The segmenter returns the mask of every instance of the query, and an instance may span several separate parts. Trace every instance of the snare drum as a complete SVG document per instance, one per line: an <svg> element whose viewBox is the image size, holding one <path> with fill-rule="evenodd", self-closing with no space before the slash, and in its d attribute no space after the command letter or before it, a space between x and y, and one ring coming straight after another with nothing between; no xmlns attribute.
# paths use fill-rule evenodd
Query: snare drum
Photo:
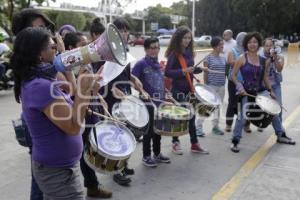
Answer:
<svg viewBox="0 0 300 200"><path fill-rule="evenodd" d="M207 117L211 115L217 107L221 105L221 99L217 93L210 87L206 85L198 83L198 84L195 85L195 92L194 94L190 96L190 102L193 106L195 110L200 116L204 116Z"/></svg>
<svg viewBox="0 0 300 200"><path fill-rule="evenodd" d="M89 167L100 173L110 173L122 170L125 166L126 161L128 160L130 156L136 148L136 141L133 134L128 128L123 125L119 124L109 121L101 122L95 125L96 131L97 143L95 140L93 129L91 130L89 140L89 144L85 148L84 154L84 158Z"/></svg>
<svg viewBox="0 0 300 200"><path fill-rule="evenodd" d="M120 102L113 105L112 112L113 117L114 117L126 123L128 128L132 131L135 136L139 137L143 135L147 134L149 126L149 114L146 106L143 101L142 101L138 98L134 96L130 95L131 96L126 96L126 98Z"/></svg>
<svg viewBox="0 0 300 200"><path fill-rule="evenodd" d="M154 121L154 131L158 134L164 136L179 136L190 133L189 132L189 128L190 110L186 109L186 108L173 105L165 104L166 105L161 105L158 109L156 113L156 117Z"/></svg>
<svg viewBox="0 0 300 200"><path fill-rule="evenodd" d="M247 112L246 113L247 118L251 123L260 128L266 128L272 121L274 116L279 114L281 111L281 107L277 101L272 98L268 96L262 95L257 95L255 99L255 103L251 104L248 108Z"/></svg>

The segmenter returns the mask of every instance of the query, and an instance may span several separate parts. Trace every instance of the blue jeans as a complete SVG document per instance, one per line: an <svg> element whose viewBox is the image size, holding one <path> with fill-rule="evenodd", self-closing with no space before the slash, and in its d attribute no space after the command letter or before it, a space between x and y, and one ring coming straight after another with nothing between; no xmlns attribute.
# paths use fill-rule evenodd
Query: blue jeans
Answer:
<svg viewBox="0 0 300 200"><path fill-rule="evenodd" d="M273 118L272 125L274 129L276 134L281 132L285 132L284 127L282 125L282 110L279 115L278 115ZM281 106L282 104L282 100L281 87L280 83L278 84L276 84L272 86L272 89L276 97L276 99Z"/></svg>
<svg viewBox="0 0 300 200"><path fill-rule="evenodd" d="M43 194L38 185L33 175L32 176L31 183L31 187L30 200L43 200Z"/></svg>
<svg viewBox="0 0 300 200"><path fill-rule="evenodd" d="M43 200L43 193L40 189L36 181L34 175L33 177L32 169L31 171L31 185L30 200ZM32 165L32 157L31 155L32 147L29 147L30 151L29 154L30 152L31 163Z"/></svg>
<svg viewBox="0 0 300 200"><path fill-rule="evenodd" d="M232 141L238 143L242 137L243 128L246 121L245 117L246 115L247 106L246 106L248 102L247 97L242 97L242 100L238 103L241 105L238 105L238 114L233 132L233 136ZM285 132L284 128L280 119L280 115L276 115L273 117L272 124L275 131L275 134L279 137ZM261 93L267 95L267 93L265 92Z"/></svg>

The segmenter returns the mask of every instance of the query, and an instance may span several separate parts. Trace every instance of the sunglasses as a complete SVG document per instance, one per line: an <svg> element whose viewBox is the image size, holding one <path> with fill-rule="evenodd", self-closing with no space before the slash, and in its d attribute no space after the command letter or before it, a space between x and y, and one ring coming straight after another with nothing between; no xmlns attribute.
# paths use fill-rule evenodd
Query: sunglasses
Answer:
<svg viewBox="0 0 300 200"><path fill-rule="evenodd" d="M53 50L56 50L57 52L57 44L52 44L47 47Z"/></svg>
<svg viewBox="0 0 300 200"><path fill-rule="evenodd" d="M160 50L160 47L150 47L151 50Z"/></svg>

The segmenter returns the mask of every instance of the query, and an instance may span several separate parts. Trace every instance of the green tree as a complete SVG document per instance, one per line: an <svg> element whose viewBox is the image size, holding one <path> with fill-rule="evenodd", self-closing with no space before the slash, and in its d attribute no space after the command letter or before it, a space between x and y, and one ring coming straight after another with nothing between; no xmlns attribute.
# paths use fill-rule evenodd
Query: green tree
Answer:
<svg viewBox="0 0 300 200"><path fill-rule="evenodd" d="M188 7L189 3L189 0L181 0L183 1L176 2L171 5L172 14L177 15L183 16L187 16L189 15L189 11Z"/></svg>
<svg viewBox="0 0 300 200"><path fill-rule="evenodd" d="M86 24L86 19L84 15L85 14L80 13L70 12L61 12L57 15L56 22L57 27L59 27L65 24L69 24L73 25L76 29L82 31Z"/></svg>
<svg viewBox="0 0 300 200"><path fill-rule="evenodd" d="M158 20L159 26L159 28L164 28L168 29L172 28L172 25L170 16L166 15L161 15L163 16L160 16Z"/></svg>
<svg viewBox="0 0 300 200"><path fill-rule="evenodd" d="M128 22L131 30L131 32L136 33L141 32L142 30L142 22L143 21L139 20L132 19L130 15L129 14L125 14L124 17Z"/></svg>
<svg viewBox="0 0 300 200"><path fill-rule="evenodd" d="M34 0L0 0L0 26L4 28L7 32L11 33L10 29L11 27L11 23L13 16L14 13L24 8L25 8L29 7ZM57 0L36 0L39 4L43 4L41 3L51 1L55 2Z"/></svg>

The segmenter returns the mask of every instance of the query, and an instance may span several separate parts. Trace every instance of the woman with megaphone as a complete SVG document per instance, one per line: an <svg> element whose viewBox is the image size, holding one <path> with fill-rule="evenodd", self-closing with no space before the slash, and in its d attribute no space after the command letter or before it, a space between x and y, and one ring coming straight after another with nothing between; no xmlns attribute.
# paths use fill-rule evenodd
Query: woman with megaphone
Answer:
<svg viewBox="0 0 300 200"><path fill-rule="evenodd" d="M48 31L42 28L30 28L23 29L17 36L14 45L14 52L11 59L11 64L13 68L14 74L17 77L14 90L16 101L22 103L23 114L31 135L33 144L32 153L32 168L33 174L46 199L65 199L84 200L84 195L83 186L81 182L79 162L83 149L81 133L82 133L82 126L90 98L91 91L99 89L99 81L101 77L99 74L93 74L90 68L85 67L81 67L79 74L79 79L73 100L61 90L57 81L54 67L52 61L56 55L57 47Z"/></svg>

